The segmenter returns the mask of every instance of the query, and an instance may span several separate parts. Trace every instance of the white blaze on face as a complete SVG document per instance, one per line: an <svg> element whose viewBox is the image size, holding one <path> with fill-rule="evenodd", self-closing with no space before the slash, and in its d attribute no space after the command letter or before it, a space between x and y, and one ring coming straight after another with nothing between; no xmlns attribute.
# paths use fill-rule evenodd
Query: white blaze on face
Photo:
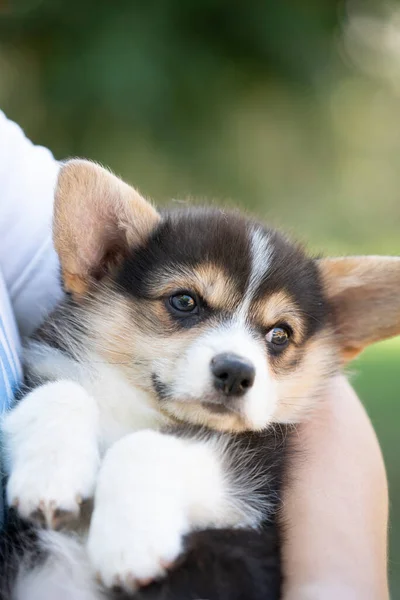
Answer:
<svg viewBox="0 0 400 600"><path fill-rule="evenodd" d="M269 243L269 240L262 228L254 227L250 235L250 246L251 268L248 285L242 302L239 311L238 315L240 319L246 321L251 303L269 268L272 254L272 249Z"/></svg>
<svg viewBox="0 0 400 600"><path fill-rule="evenodd" d="M235 354L251 362L255 369L255 377L253 385L242 397L238 398L243 416L252 428L259 429L268 424L276 408L277 400L277 386L270 369L265 342L251 330L248 324L248 312L254 296L266 273L272 253L265 235L261 229L254 229L251 233L251 271L246 292L236 315L232 315L232 319L203 333L187 350L183 356L179 359L173 374L170 373L169 381L171 396L189 402L194 400L200 402L217 393L214 389L210 364L215 356L225 353Z"/></svg>

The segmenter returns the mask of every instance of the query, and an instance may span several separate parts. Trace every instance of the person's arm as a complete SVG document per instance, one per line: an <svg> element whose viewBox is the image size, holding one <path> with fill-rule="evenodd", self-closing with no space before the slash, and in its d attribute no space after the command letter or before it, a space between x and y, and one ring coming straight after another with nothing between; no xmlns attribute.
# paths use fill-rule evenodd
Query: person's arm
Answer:
<svg viewBox="0 0 400 600"><path fill-rule="evenodd" d="M344 377L339 377L333 381L329 392L309 421L298 427L297 445L300 451L298 459L294 458L290 466L291 482L285 494L283 511L286 528L283 556L285 583L283 600L385 600L389 597L387 579L387 541L388 493L385 469L379 445L370 421L354 391Z"/></svg>
<svg viewBox="0 0 400 600"><path fill-rule="evenodd" d="M61 292L58 274L58 259L52 243L52 220L55 183L58 175L59 164L48 149L33 144L25 135L21 128L9 119L0 111L0 267L21 335L29 335L39 325L44 317L59 300Z"/></svg>

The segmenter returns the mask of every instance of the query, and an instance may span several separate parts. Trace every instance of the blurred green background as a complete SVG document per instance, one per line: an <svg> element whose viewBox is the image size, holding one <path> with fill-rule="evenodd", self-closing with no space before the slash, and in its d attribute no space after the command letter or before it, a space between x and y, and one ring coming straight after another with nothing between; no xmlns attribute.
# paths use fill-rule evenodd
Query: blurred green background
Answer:
<svg viewBox="0 0 400 600"><path fill-rule="evenodd" d="M283 0L279 2L252 0L235 3L226 0L164 1L106 0L0 0L0 108L19 123L35 142L48 146L59 159L75 155L90 157L108 165L157 201L193 197L236 204L292 232L312 249L329 253L400 253L400 3L383 1ZM385 454L391 489L391 579L393 598L400 597L400 454L399 449L400 409L400 342L394 341L370 349L353 367L352 379L372 417Z"/></svg>

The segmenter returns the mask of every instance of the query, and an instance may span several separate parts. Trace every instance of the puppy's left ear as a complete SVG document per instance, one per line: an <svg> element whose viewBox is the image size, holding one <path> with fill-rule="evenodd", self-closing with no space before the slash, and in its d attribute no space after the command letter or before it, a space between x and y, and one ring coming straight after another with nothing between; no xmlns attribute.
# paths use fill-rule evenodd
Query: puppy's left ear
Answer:
<svg viewBox="0 0 400 600"><path fill-rule="evenodd" d="M344 362L351 360L356 356L369 344L395 336L400 334L400 258L394 257L367 257L330 258L317 261L322 277L327 298L332 307L336 329L339 337Z"/></svg>
<svg viewBox="0 0 400 600"><path fill-rule="evenodd" d="M100 279L114 267L129 250L143 242L159 222L160 216L150 203L143 198L137 191L107 170L90 161L75 159L67 162L61 168L56 187L53 226L53 235L54 243L60 259L65 288L77 297L83 296L88 290L93 282Z"/></svg>

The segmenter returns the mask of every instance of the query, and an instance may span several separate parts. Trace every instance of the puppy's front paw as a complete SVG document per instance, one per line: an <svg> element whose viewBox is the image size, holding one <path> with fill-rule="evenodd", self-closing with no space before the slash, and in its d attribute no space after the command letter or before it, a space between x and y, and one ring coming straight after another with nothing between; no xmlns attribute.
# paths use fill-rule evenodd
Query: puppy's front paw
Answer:
<svg viewBox="0 0 400 600"><path fill-rule="evenodd" d="M33 390L11 411L2 419L1 429L9 478L7 486L7 502L16 507L21 517L33 520L52 528L59 528L64 522L78 516L80 502L84 499L92 497L100 460L97 438L98 434L98 408L93 398L78 384L71 381L62 380L48 383Z"/></svg>
<svg viewBox="0 0 400 600"><path fill-rule="evenodd" d="M103 584L108 587L119 587L131 592L165 575L166 571L175 561L183 550L183 538L189 529L183 510L164 505L164 498L150 498L145 512L134 502L123 506L96 507L92 518L88 541L88 554L94 570Z"/></svg>
<svg viewBox="0 0 400 600"><path fill-rule="evenodd" d="M69 521L78 518L82 501L93 496L95 482L99 464L98 448L89 446L80 448L69 446L55 449L50 453L44 452L40 447L33 451L30 457L17 462L12 469L7 486L7 498L9 505L16 508L20 516L52 529L58 529Z"/></svg>

